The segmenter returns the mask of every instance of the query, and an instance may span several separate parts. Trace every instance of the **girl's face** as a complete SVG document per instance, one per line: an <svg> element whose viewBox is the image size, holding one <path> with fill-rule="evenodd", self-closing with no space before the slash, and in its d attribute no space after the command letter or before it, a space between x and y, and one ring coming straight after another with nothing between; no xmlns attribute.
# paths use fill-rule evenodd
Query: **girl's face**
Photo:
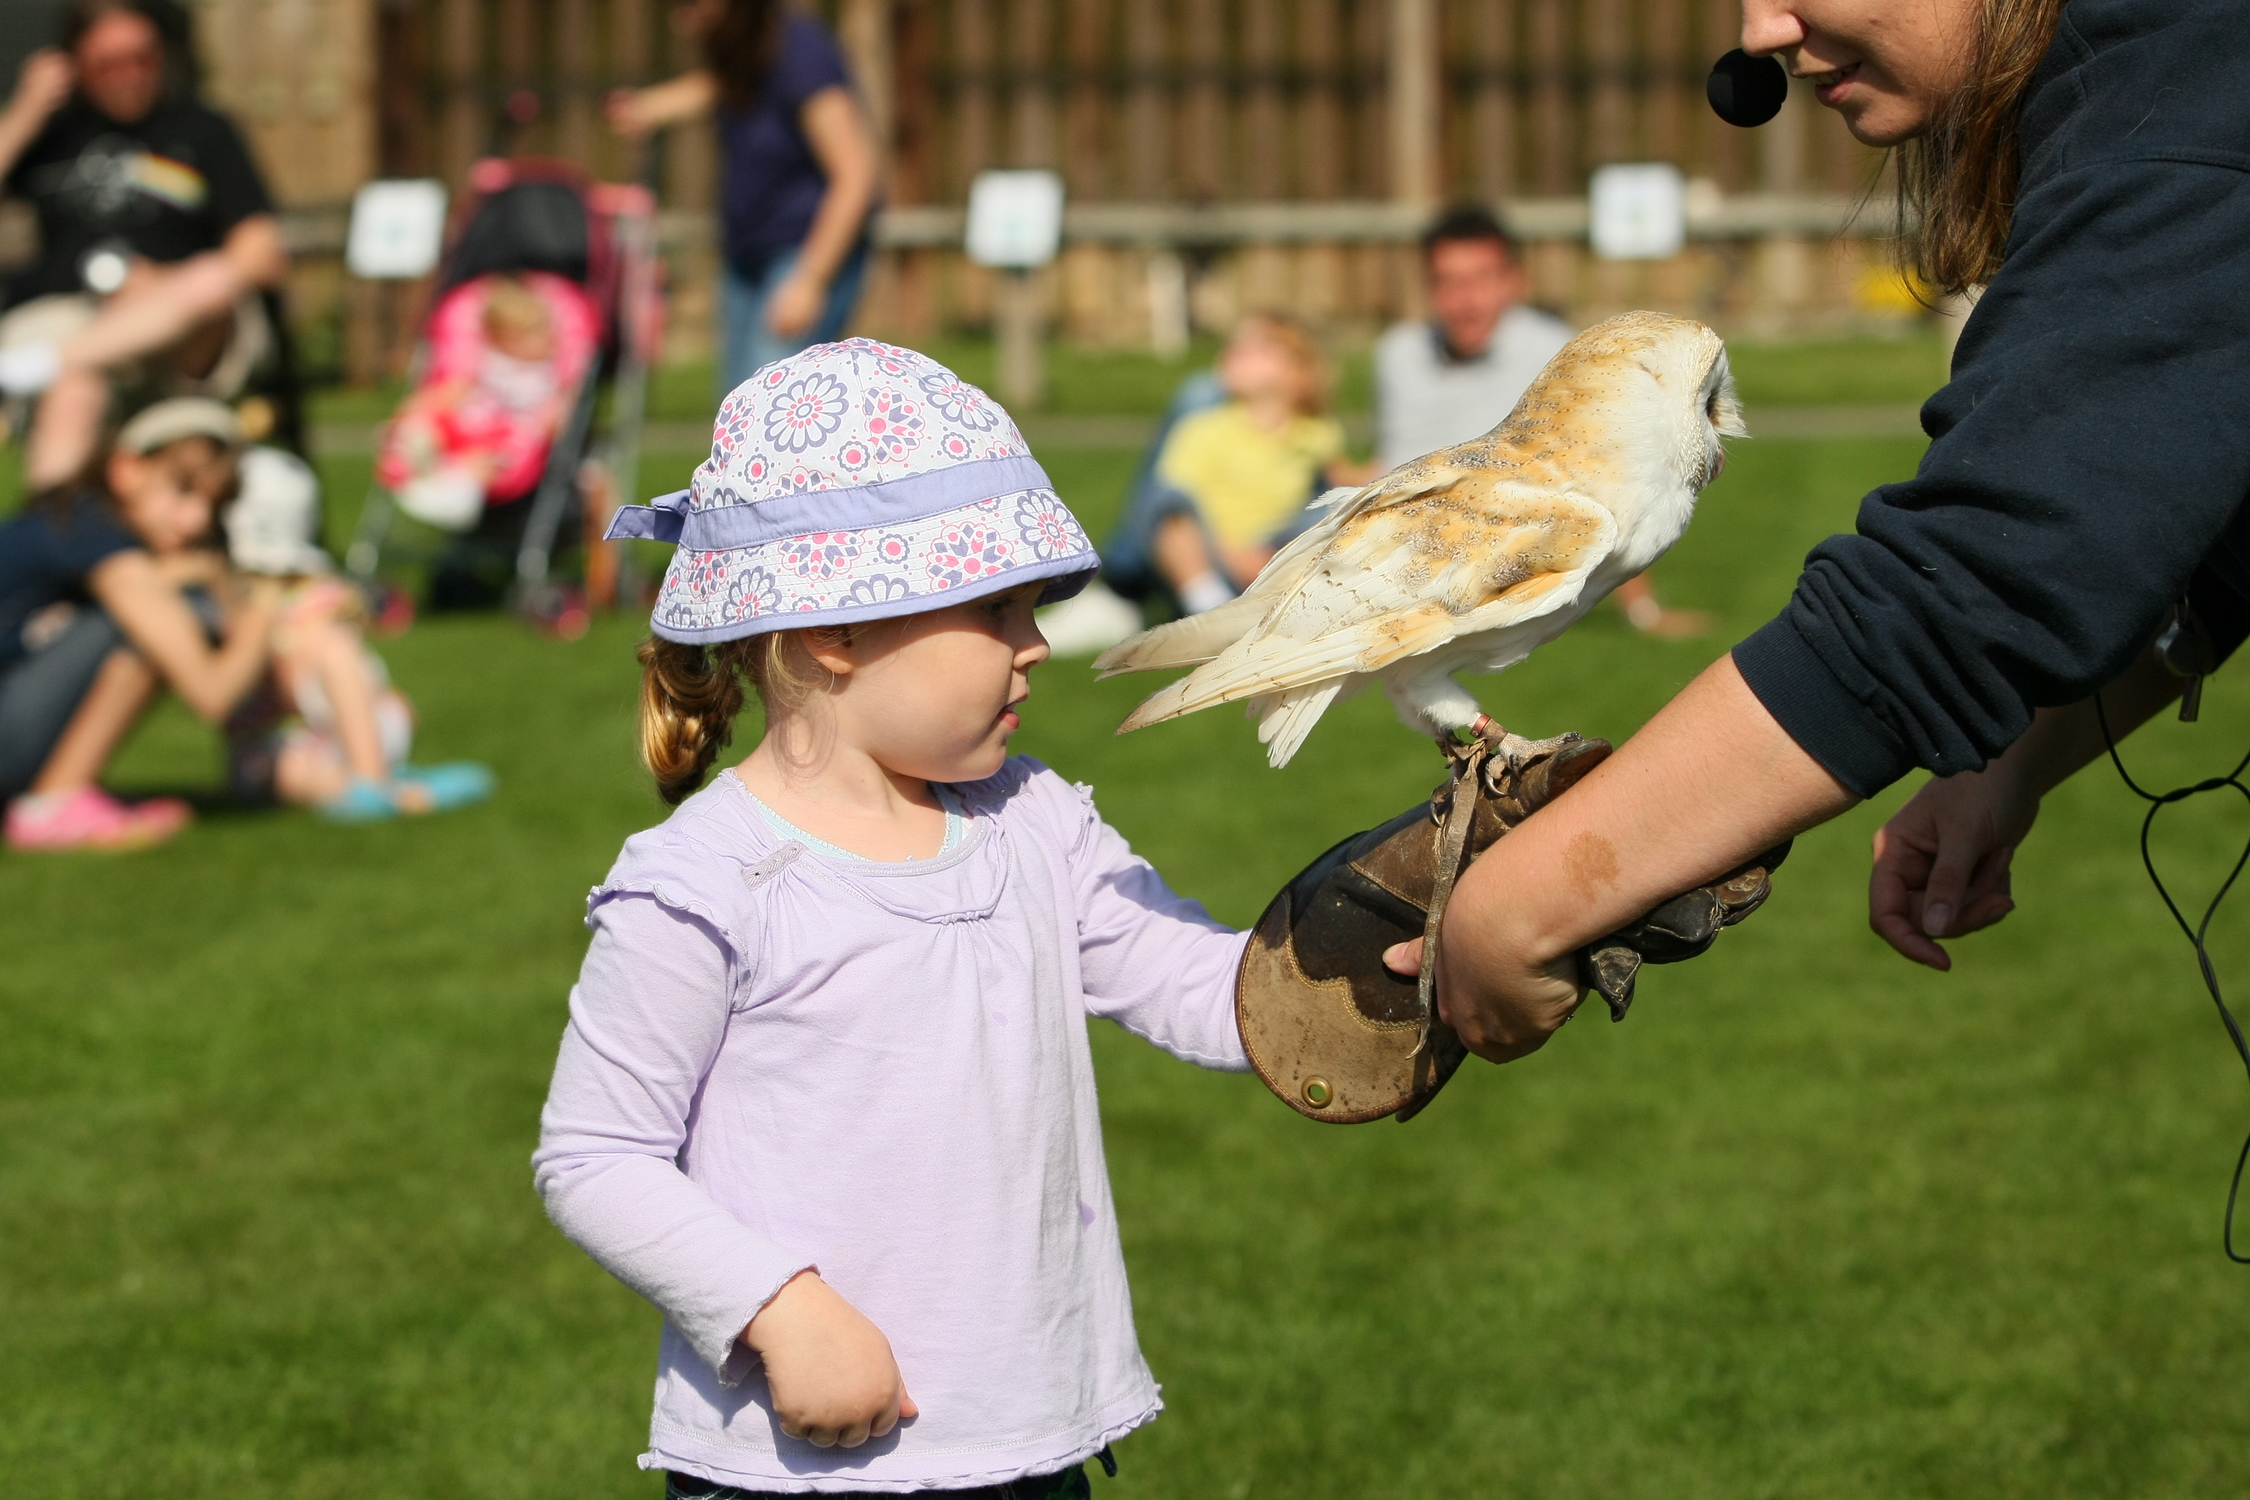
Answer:
<svg viewBox="0 0 2250 1500"><path fill-rule="evenodd" d="M1254 323L1236 332L1222 351L1216 368L1228 395L1241 400L1279 399L1300 405L1308 391L1309 381L1292 352Z"/></svg>
<svg viewBox="0 0 2250 1500"><path fill-rule="evenodd" d="M192 437L147 455L113 453L106 468L108 484L125 524L153 554L164 555L179 553L201 542L210 532L216 504L226 489L233 469L226 454L210 441Z"/></svg>
<svg viewBox="0 0 2250 1500"><path fill-rule="evenodd" d="M1980 0L1744 0L1742 47L1753 55L1778 55L1793 76L1813 81L1820 104L1838 111L1858 141L1888 147L1923 133L1943 100L1964 83L1975 56Z"/></svg>
<svg viewBox="0 0 2250 1500"><path fill-rule="evenodd" d="M856 630L839 653L850 665L832 698L842 732L892 774L945 783L979 780L997 773L1006 759L1008 740L1021 724L1017 710L1029 695L1028 672L1051 653L1032 616L1043 583L1031 583L1009 592Z"/></svg>

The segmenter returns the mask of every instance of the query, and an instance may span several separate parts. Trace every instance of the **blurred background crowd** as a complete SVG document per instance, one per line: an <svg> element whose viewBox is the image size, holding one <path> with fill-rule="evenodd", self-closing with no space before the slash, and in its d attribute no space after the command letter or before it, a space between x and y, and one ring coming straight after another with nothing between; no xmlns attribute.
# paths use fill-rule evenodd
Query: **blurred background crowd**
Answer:
<svg viewBox="0 0 2250 1500"><path fill-rule="evenodd" d="M1313 497L1489 428L1580 322L1634 304L1683 311L1752 333L1903 325L1928 312L1885 261L1876 161L1799 97L1753 141L1696 106L1697 58L1732 34L1733 6L1249 0L1239 7L979 0L704 0L667 10L647 0L8 0L0 332L0 389L28 506L0 534L0 780L15 848L147 844L184 827L191 809L172 798L127 805L99 789L101 769L163 689L226 731L230 791L358 822L467 804L491 788L482 767L411 763L412 709L359 636L401 630L415 611L508 605L550 634L576 636L593 610L640 603L647 570L598 538L616 504L638 498L651 371L713 370L702 411L769 360L849 330L922 345L1001 328L1000 393L1026 415L1044 402L1043 343L1142 349L1199 366L1168 392L1105 548L1105 583L1047 622L1064 655L1100 650L1148 619L1225 603L1303 523ZM993 168L1042 174L1066 204L1029 260L978 255L962 203ZM307 460L335 441L375 450L364 496L326 495ZM1692 637L1709 619L1664 605L1644 577L1619 595L1636 629ZM1337 352L1358 354L1371 429L1355 436L1337 416ZM372 423L310 422L321 389L367 392ZM343 574L325 546L350 527ZM1634 191L1605 209L1603 177Z"/></svg>

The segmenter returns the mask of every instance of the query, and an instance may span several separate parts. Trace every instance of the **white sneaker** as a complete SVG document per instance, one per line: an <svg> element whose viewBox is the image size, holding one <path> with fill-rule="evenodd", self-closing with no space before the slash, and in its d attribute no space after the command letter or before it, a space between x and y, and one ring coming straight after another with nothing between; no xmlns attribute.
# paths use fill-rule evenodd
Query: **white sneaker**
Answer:
<svg viewBox="0 0 2250 1500"><path fill-rule="evenodd" d="M1073 598L1037 611L1035 618L1055 658L1095 656L1143 629L1141 610L1096 579Z"/></svg>

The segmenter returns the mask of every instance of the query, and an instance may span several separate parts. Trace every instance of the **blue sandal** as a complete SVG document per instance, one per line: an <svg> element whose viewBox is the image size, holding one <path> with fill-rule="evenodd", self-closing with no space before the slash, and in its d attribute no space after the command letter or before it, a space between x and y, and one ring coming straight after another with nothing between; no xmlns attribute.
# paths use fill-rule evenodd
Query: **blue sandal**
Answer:
<svg viewBox="0 0 2250 1500"><path fill-rule="evenodd" d="M475 762L454 762L425 767L401 766L389 784L354 776L343 793L319 807L322 817L337 823L364 823L459 809L488 799L495 788L495 778L488 768ZM400 792L410 790L420 793L420 797L402 800Z"/></svg>
<svg viewBox="0 0 2250 1500"><path fill-rule="evenodd" d="M323 818L332 822L354 824L387 820L399 816L402 812L391 786L366 778L354 776L343 793L319 806L318 811Z"/></svg>
<svg viewBox="0 0 2250 1500"><path fill-rule="evenodd" d="M461 761L423 767L401 766L394 774L398 783L419 788L429 796L429 812L449 811L487 800L494 792L496 781L490 769L480 763Z"/></svg>

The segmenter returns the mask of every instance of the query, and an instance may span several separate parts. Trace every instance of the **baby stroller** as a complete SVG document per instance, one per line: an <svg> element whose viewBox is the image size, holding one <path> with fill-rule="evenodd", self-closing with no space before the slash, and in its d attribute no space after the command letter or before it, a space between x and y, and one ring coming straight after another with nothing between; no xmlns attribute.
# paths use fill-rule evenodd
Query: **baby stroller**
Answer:
<svg viewBox="0 0 2250 1500"><path fill-rule="evenodd" d="M410 464L401 439L405 417L474 377L481 352L479 325L497 279L506 278L519 302L528 294L550 331L551 356L529 374L549 379L552 396L536 416L494 433L476 485L408 494L408 510L455 534L432 565L428 601L437 609L508 604L532 621L565 636L584 630L583 597L550 578L557 551L586 539L582 485L596 475L602 511L635 492L648 367L661 329L651 192L639 186L597 183L567 162L528 158L479 161L457 213L410 370L411 396L385 433L374 480L345 563L352 576L371 584L391 534ZM604 383L614 386L605 439L595 442L598 400ZM502 371L520 384L526 370Z"/></svg>

